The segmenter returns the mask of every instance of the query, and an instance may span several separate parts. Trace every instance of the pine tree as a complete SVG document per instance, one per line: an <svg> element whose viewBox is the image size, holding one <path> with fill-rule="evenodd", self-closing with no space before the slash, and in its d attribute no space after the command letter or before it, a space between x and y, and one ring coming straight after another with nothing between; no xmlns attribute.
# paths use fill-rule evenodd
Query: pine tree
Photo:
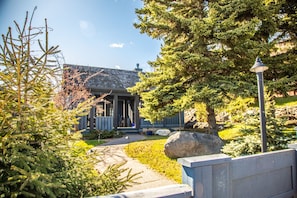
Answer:
<svg viewBox="0 0 297 198"><path fill-rule="evenodd" d="M272 18L277 10L272 3L265 4L263 0L240 0L222 1L188 0L184 1L156 0L145 0L143 8L136 10L140 23L135 24L136 28L152 37L163 41L160 56L150 64L155 71L140 75L140 82L128 91L141 95L144 104L140 110L141 115L153 121L172 115L179 111L192 107L197 102L205 102L208 115L209 131L218 136L214 109L223 105L226 97L232 93L235 97L239 95L250 96L256 93L256 88L251 84L256 82L254 77L249 70L257 55L267 56L272 45L269 41L270 36L274 35L277 30L277 22Z"/></svg>
<svg viewBox="0 0 297 198"><path fill-rule="evenodd" d="M81 197L99 195L106 193L115 193L126 187L132 182L134 175L129 173L126 178L121 175L125 170L119 166L110 167L106 172L99 174L94 168L96 161L93 155L86 155L86 147L75 142L79 139L68 132L77 122L77 116L89 109L93 101L89 99L78 104L76 108L70 109L57 108L53 101L55 88L53 84L53 80L59 68L55 66L54 56L58 51L58 46L50 47L48 43L48 28L46 19L44 28L33 28L32 23L34 11L30 19L26 13L24 25L20 26L15 22L16 31L9 27L7 34L2 36L3 44L0 44L0 140L0 197Z"/></svg>

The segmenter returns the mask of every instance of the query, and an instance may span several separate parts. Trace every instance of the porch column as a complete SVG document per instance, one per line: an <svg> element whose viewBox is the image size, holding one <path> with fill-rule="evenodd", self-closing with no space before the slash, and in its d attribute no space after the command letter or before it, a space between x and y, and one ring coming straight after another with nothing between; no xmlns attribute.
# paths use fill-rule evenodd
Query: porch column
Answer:
<svg viewBox="0 0 297 198"><path fill-rule="evenodd" d="M94 130L94 122L95 118L94 120L95 114L95 108L96 107L92 106L90 112L89 123L90 131Z"/></svg>
<svg viewBox="0 0 297 198"><path fill-rule="evenodd" d="M135 96L134 101L134 114L135 128L138 129L140 128L140 121L139 112L139 108L138 110L140 99L139 101L139 96Z"/></svg>
<svg viewBox="0 0 297 198"><path fill-rule="evenodd" d="M119 121L118 118L118 96L116 93L113 98L113 125L114 129L117 129Z"/></svg>

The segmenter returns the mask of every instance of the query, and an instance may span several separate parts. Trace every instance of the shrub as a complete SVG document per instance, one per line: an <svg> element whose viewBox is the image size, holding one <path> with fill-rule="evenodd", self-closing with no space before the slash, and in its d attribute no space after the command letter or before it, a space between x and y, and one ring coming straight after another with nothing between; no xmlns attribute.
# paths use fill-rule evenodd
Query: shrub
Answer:
<svg viewBox="0 0 297 198"><path fill-rule="evenodd" d="M111 130L113 131L109 131L103 130L105 131L100 131L98 132L99 134L100 139L115 138L122 137L123 135L123 133L119 131Z"/></svg>
<svg viewBox="0 0 297 198"><path fill-rule="evenodd" d="M119 131L114 130L110 131L104 130L103 131L97 130L93 130L89 132L84 132L83 135L83 139L88 140L106 139L111 138L115 138L122 137L123 135L123 133Z"/></svg>
<svg viewBox="0 0 297 198"><path fill-rule="evenodd" d="M234 140L233 140L227 144L223 147L222 152L233 157L236 157L245 155L249 155L257 153L261 151L261 141L259 135L255 134L250 134L252 135L247 135L241 138Z"/></svg>
<svg viewBox="0 0 297 198"><path fill-rule="evenodd" d="M85 140L97 140L99 136L99 131L95 130L91 130L93 131L85 132L82 133L84 141Z"/></svg>

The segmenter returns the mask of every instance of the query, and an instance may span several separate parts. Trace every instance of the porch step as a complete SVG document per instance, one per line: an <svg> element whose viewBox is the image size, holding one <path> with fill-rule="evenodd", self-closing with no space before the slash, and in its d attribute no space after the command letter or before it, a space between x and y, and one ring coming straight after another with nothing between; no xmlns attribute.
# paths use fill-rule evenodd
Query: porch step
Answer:
<svg viewBox="0 0 297 198"><path fill-rule="evenodd" d="M123 133L139 133L139 130L135 128L129 127L119 127L118 126L117 131L119 131Z"/></svg>

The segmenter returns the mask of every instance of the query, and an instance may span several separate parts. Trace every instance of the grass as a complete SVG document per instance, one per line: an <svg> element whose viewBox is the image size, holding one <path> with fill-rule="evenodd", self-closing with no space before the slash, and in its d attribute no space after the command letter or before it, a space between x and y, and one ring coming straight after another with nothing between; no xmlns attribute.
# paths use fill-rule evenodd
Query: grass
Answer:
<svg viewBox="0 0 297 198"><path fill-rule="evenodd" d="M297 106L297 96L289 96L287 97L275 98L276 106L277 107L295 106Z"/></svg>
<svg viewBox="0 0 297 198"><path fill-rule="evenodd" d="M83 140L85 143L94 147L104 143L106 142L103 140Z"/></svg>
<svg viewBox="0 0 297 198"><path fill-rule="evenodd" d="M157 135L150 135L145 137L147 138L143 141L151 140L155 140L166 139L169 137Z"/></svg>
<svg viewBox="0 0 297 198"><path fill-rule="evenodd" d="M129 157L135 158L137 159L142 163L147 165L154 170L170 179L171 179L179 183L181 183L182 174L181 173L181 165L176 161L178 160L171 159L166 156L164 152L164 147L166 140L167 139L161 138L163 139L149 140L134 142L129 144L125 147L125 151Z"/></svg>
<svg viewBox="0 0 297 198"><path fill-rule="evenodd" d="M237 137L242 136L242 132L240 132L240 129L244 126L239 124L237 125L235 125L231 127L229 127L220 131L219 130L219 135L222 140L229 141L230 141L236 138Z"/></svg>

